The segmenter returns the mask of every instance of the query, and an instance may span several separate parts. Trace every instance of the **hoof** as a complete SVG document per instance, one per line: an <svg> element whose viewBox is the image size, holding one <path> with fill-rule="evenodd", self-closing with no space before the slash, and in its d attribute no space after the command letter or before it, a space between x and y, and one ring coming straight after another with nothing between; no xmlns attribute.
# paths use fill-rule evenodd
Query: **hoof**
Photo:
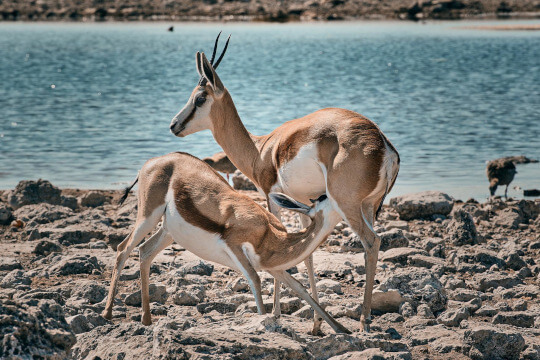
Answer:
<svg viewBox="0 0 540 360"><path fill-rule="evenodd" d="M147 319L143 318L141 322L142 322L142 324L146 326L150 326L152 324L152 320L149 318Z"/></svg>
<svg viewBox="0 0 540 360"><path fill-rule="evenodd" d="M310 331L308 331L308 334L314 336L322 337L326 335L319 329L313 329Z"/></svg>
<svg viewBox="0 0 540 360"><path fill-rule="evenodd" d="M105 311L102 312L101 316L106 319L108 320L112 320L112 312L109 312L105 310Z"/></svg>

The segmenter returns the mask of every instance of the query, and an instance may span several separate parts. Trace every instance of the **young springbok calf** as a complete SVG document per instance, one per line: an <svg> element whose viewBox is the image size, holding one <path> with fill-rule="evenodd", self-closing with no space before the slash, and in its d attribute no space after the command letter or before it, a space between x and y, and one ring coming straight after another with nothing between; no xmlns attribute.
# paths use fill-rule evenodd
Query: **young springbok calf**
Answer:
<svg viewBox="0 0 540 360"><path fill-rule="evenodd" d="M311 305L318 314L337 332L350 332L326 313L308 293L303 286L285 271L305 259L326 239L341 218L324 195L318 198L311 207L298 202L282 194L270 194L271 198L279 205L309 216L314 221L304 230L290 234L275 216L246 196L237 192L216 172L207 164L197 158L185 153L173 153L152 159L145 163L138 175L138 213L133 232L119 245L105 309L101 315L111 320L113 302L120 273L129 254L158 223L163 217L162 227L140 247L140 263L142 306L143 310L142 323L146 325L151 324L149 301L149 274L151 262L157 254L171 244L176 242L203 259L224 265L240 272L246 277L254 295L259 314L265 313L261 292L261 283L256 271L265 270L275 278L291 287L297 295Z"/></svg>
<svg viewBox="0 0 540 360"><path fill-rule="evenodd" d="M217 40L210 63L203 53L196 52L196 64L200 79L183 109L173 119L169 128L175 136L182 137L210 128L215 139L238 169L255 183L260 192L266 196L270 212L279 217L279 208L270 199L269 194L273 192L283 193L298 201L306 203L310 199L326 194L335 209L359 237L365 250L366 279L361 320L362 329L368 332L371 319L371 304L380 240L373 228L376 216L397 178L400 160L397 151L376 124L358 113L345 109L327 108L287 122L273 130L270 134L259 136L249 133L242 123L230 94L215 71L227 49L228 41L218 60L214 63ZM312 256L305 259L313 297L317 300ZM339 91L352 92L358 84L348 83ZM321 322L316 315L312 333L318 333ZM302 225L307 226L309 218L300 214ZM279 304L279 291L274 291L274 304ZM279 290L279 282L277 278L275 288Z"/></svg>

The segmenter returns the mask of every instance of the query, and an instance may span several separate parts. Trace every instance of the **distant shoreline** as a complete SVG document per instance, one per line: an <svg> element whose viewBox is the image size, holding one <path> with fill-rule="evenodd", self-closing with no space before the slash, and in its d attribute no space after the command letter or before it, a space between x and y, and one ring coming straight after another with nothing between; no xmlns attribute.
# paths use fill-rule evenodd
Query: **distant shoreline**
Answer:
<svg viewBox="0 0 540 360"><path fill-rule="evenodd" d="M454 0L423 0L419 1L403 0L379 0L375 1L347 0L316 0L307 2L296 0L278 2L266 0L253 1L225 1L207 0L203 1L181 0L173 2L162 0L149 1L145 0L103 0L99 2L63 0L50 0L45 3L8 0L0 2L0 22L28 21L67 22L135 22L139 21L154 22L271 22L276 23L326 21L388 20L422 21L427 20L503 20L540 19L540 10L534 0L505 1L480 0L476 1Z"/></svg>
<svg viewBox="0 0 540 360"><path fill-rule="evenodd" d="M378 14L374 14L367 17L356 17L333 19L305 19L293 18L281 21L277 20L261 18L231 17L224 18L220 17L161 17L157 18L145 17L135 19L131 18L121 18L109 17L97 19L93 17L77 19L61 18L44 18L30 19L26 18L18 19L3 19L0 16L0 23L88 23L172 23L248 23L320 23L353 22L363 21L376 22L392 21L401 22L409 22L432 21L434 22L445 21L459 22L464 21L499 21L534 20L540 20L540 12L536 13L515 14L511 16L501 17L494 14L483 14L469 17L449 18L436 18L426 17L419 20L395 17L390 17ZM539 25L533 28L517 29L499 29L491 28L487 30L538 30ZM480 29L483 27L470 27Z"/></svg>

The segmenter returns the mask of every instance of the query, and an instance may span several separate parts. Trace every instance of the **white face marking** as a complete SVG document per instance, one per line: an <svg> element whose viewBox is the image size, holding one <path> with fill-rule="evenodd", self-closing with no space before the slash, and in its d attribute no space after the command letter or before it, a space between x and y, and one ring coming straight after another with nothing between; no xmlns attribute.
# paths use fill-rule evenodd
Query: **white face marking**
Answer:
<svg viewBox="0 0 540 360"><path fill-rule="evenodd" d="M204 130L208 129L212 130L212 122L210 118L210 112L213 102L213 98L207 94L205 103L200 107L196 107L193 119L192 119L187 123L185 128L180 135L185 136ZM192 100L195 101L195 99Z"/></svg>
<svg viewBox="0 0 540 360"><path fill-rule="evenodd" d="M310 198L315 198L322 194L326 191L326 181L318 161L316 143L309 143L301 148L295 157L291 160L283 165L278 171L278 183L283 192L296 200L304 203L308 203Z"/></svg>
<svg viewBox="0 0 540 360"><path fill-rule="evenodd" d="M229 256L226 250L227 246L218 234L211 233L200 228L192 225L185 220L178 212L175 205L173 191L169 190L166 197L167 208L165 212L166 221L164 221L164 229L171 234L175 242L179 244L189 251L205 260L215 262L233 269L238 270L235 263Z"/></svg>

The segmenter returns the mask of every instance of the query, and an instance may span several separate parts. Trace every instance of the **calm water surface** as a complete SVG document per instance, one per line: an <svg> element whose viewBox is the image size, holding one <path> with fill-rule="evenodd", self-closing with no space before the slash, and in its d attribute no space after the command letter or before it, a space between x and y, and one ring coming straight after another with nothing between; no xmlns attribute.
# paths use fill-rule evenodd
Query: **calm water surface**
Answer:
<svg viewBox="0 0 540 360"><path fill-rule="evenodd" d="M438 188L460 198L486 199L488 193L484 161L502 156L518 154L540 159L540 32L511 31L499 32L459 28L475 23L456 22L428 24L378 23L285 24L176 24L174 33L167 32L168 23L84 24L0 24L0 189L12 188L21 179L45 178L62 187L101 188L119 188L134 178L141 165L151 157L182 149L202 158L220 150L208 130L182 139L173 136L168 129L170 120L186 101L197 81L194 53L200 49L210 53L215 35L221 29L233 35L227 55L219 69L221 78L232 94L241 117L249 130L256 134L264 134L286 121L325 107L342 107L362 113L378 124L400 152L403 167L392 195ZM540 188L540 165L519 166L514 184L526 188Z"/></svg>

